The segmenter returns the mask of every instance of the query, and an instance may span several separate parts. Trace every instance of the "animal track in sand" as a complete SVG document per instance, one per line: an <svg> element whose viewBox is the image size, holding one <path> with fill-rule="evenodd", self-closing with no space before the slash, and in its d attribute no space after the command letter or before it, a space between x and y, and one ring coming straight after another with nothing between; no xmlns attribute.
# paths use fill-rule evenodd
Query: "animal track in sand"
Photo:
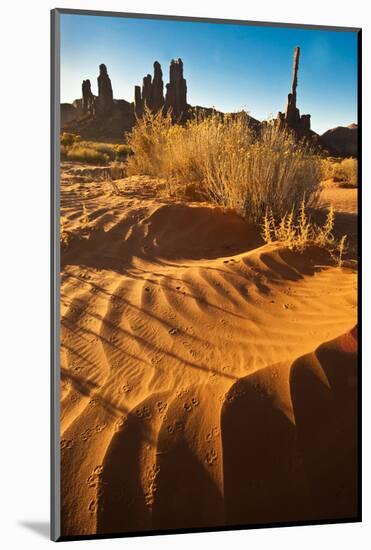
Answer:
<svg viewBox="0 0 371 550"><path fill-rule="evenodd" d="M127 416L124 416L116 421L114 425L114 431L117 432L123 429L127 424Z"/></svg>
<svg viewBox="0 0 371 550"><path fill-rule="evenodd" d="M98 487L101 481L101 479L103 471L103 466L101 465L97 465L87 479L87 483L89 487L94 488Z"/></svg>
<svg viewBox="0 0 371 550"><path fill-rule="evenodd" d="M157 408L160 415L160 416L164 416L168 407L168 404L161 401L160 401L156 403Z"/></svg>
<svg viewBox="0 0 371 550"><path fill-rule="evenodd" d="M183 432L185 427L184 423L180 421L176 421L172 423L168 425L167 425L166 429L169 434L171 434L177 432Z"/></svg>
<svg viewBox="0 0 371 550"><path fill-rule="evenodd" d="M217 460L217 454L215 450L213 449L210 450L210 451L206 453L206 461L209 466L212 466Z"/></svg>
<svg viewBox="0 0 371 550"><path fill-rule="evenodd" d="M209 431L205 438L205 440L209 442L218 438L220 433L220 432L218 427L213 427L210 432Z"/></svg>
<svg viewBox="0 0 371 550"><path fill-rule="evenodd" d="M197 398L193 397L191 400L184 403L183 407L187 412L191 412L193 409L199 405L199 402Z"/></svg>
<svg viewBox="0 0 371 550"><path fill-rule="evenodd" d="M130 392L132 388L131 387L129 383L126 383L122 385L119 391L120 394L124 394Z"/></svg>
<svg viewBox="0 0 371 550"><path fill-rule="evenodd" d="M61 449L71 449L73 445L73 441L70 439L61 439L60 445Z"/></svg>
<svg viewBox="0 0 371 550"><path fill-rule="evenodd" d="M136 409L135 414L138 418L143 419L148 419L152 417L152 415L148 407L147 406L143 406L142 408Z"/></svg>

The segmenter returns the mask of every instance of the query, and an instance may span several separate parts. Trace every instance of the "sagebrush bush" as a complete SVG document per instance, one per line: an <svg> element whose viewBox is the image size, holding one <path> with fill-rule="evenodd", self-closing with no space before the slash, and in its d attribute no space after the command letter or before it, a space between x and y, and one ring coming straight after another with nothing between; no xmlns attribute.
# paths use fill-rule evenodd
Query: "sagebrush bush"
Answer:
<svg viewBox="0 0 371 550"><path fill-rule="evenodd" d="M358 182L358 166L357 159L353 158L347 158L336 164L334 170L334 179L347 185L352 187L356 187Z"/></svg>
<svg viewBox="0 0 371 550"><path fill-rule="evenodd" d="M139 173L164 177L168 182L169 194L184 194L190 184L197 188L198 193L215 203L233 209L247 219L259 223L267 207L277 216L282 216L286 211L299 206L304 196L307 205L314 206L318 198L321 178L321 163L308 144L296 141L293 135L267 123L263 127L260 135L256 136L250 127L248 116L244 113L223 116L216 113L208 117L198 116L183 126L172 124L170 115L154 114L147 110L129 135L128 143L134 154L128 161L128 174Z"/></svg>
<svg viewBox="0 0 371 550"><path fill-rule="evenodd" d="M358 183L358 164L357 159L353 158L348 158L341 160L332 158L322 159L322 175L323 179L332 179L336 182L340 182L343 186L356 187Z"/></svg>
<svg viewBox="0 0 371 550"><path fill-rule="evenodd" d="M76 134L66 132L62 132L60 140L61 146L70 146L80 141L80 136Z"/></svg>
<svg viewBox="0 0 371 550"><path fill-rule="evenodd" d="M116 159L116 149L114 145L103 143L99 144L99 143L94 146L94 149L100 153L107 155L110 160L113 161Z"/></svg>
<svg viewBox="0 0 371 550"><path fill-rule="evenodd" d="M123 144L121 145L116 145L115 149L116 153L116 160L124 160L128 157L133 154L133 152L129 145Z"/></svg>
<svg viewBox="0 0 371 550"><path fill-rule="evenodd" d="M73 146L73 147L65 149L63 153L62 159L65 160L81 162L92 164L107 165L110 160L109 156L105 153L103 153L91 148L79 146Z"/></svg>

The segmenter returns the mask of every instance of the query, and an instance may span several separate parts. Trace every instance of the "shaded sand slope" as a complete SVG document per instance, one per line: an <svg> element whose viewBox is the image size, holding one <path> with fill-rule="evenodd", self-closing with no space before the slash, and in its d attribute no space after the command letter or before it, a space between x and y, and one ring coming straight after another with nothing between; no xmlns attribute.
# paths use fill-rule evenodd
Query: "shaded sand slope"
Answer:
<svg viewBox="0 0 371 550"><path fill-rule="evenodd" d="M61 281L62 319L61 349L62 529L64 535L118 532L167 528L187 528L229 524L352 516L356 515L356 335L350 331L356 322L356 272L351 268L336 269L327 253L313 246L300 255L278 245L263 245L257 231L233 213L205 204L182 204L161 198L161 186L146 178L135 177L118 182L116 195L109 184L62 182L62 212L68 239L63 251Z"/></svg>

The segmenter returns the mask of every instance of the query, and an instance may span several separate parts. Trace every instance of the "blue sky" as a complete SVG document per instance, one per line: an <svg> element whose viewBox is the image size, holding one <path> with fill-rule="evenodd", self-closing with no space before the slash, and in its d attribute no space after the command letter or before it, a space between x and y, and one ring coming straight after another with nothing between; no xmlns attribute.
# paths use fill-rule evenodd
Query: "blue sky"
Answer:
<svg viewBox="0 0 371 550"><path fill-rule="evenodd" d="M302 114L312 114L312 129L320 133L339 125L347 125L357 120L357 32L348 32L206 23L162 20L132 19L64 14L61 17L61 102L69 102L81 96L82 79L90 78L93 93L97 93L98 64L106 63L112 83L114 97L133 101L134 85L140 84L144 75L153 72L153 61L159 60L164 74L164 83L168 82L168 67L171 59L181 57L184 63L184 76L187 80L189 104L213 107L225 112L244 109L260 121L284 109L291 85L293 49L299 44L301 51L298 84L298 106Z"/></svg>

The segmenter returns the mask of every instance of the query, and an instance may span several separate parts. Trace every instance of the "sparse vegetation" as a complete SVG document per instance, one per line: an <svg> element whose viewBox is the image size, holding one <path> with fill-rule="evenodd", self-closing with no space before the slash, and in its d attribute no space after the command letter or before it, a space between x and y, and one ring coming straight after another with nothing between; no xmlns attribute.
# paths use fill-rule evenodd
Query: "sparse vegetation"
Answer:
<svg viewBox="0 0 371 550"><path fill-rule="evenodd" d="M283 244L291 250L297 250L302 253L306 247L310 245L316 245L328 250L340 268L343 264L343 257L346 250L346 242L347 236L343 235L338 241L333 234L335 220L335 216L333 206L329 208L324 224L320 226L313 222L307 212L304 199L301 204L297 212L292 209L289 213L285 213L277 223L270 208L267 209L263 218L261 235L264 241L269 244L275 241Z"/></svg>
<svg viewBox="0 0 371 550"><path fill-rule="evenodd" d="M61 135L60 141L61 145L66 147L71 146L81 140L80 136L76 134L65 132L64 131Z"/></svg>
<svg viewBox="0 0 371 550"><path fill-rule="evenodd" d="M334 180L341 182L343 186L352 187L356 187L358 182L358 166L357 159L353 158L342 159L342 161L336 165L334 175Z"/></svg>
<svg viewBox="0 0 371 550"><path fill-rule="evenodd" d="M106 165L110 163L124 162L131 153L131 150L129 146L124 144L116 144L87 141L82 141L80 136L70 133L65 132L61 134L61 156L62 160L81 162L91 164Z"/></svg>
<svg viewBox="0 0 371 550"><path fill-rule="evenodd" d="M155 175L167 178L169 194L186 196L188 187L192 185L197 194L217 204L233 209L247 219L259 223L267 207L276 216L280 217L293 208L298 208L305 192L306 205L314 207L318 198L321 176L321 161L307 144L297 142L291 134L269 124L265 125L259 137L249 127L247 114L199 116L183 126L172 124L170 116L161 113L153 114L147 110L132 131L128 143L134 154L128 159L128 173Z"/></svg>
<svg viewBox="0 0 371 550"><path fill-rule="evenodd" d="M100 152L92 148L73 145L72 147L67 147L64 149L61 148L61 156L62 160L66 160L73 161L82 162L91 164L106 165L109 163L109 156L105 153Z"/></svg>
<svg viewBox="0 0 371 550"><path fill-rule="evenodd" d="M133 153L129 145L123 144L121 145L117 145L115 149L116 151L116 160L126 160L127 158L128 157L133 154Z"/></svg>
<svg viewBox="0 0 371 550"><path fill-rule="evenodd" d="M330 157L322 160L322 175L323 179L332 179L340 184L341 187L357 187L358 183L358 163L356 158L337 159Z"/></svg>

